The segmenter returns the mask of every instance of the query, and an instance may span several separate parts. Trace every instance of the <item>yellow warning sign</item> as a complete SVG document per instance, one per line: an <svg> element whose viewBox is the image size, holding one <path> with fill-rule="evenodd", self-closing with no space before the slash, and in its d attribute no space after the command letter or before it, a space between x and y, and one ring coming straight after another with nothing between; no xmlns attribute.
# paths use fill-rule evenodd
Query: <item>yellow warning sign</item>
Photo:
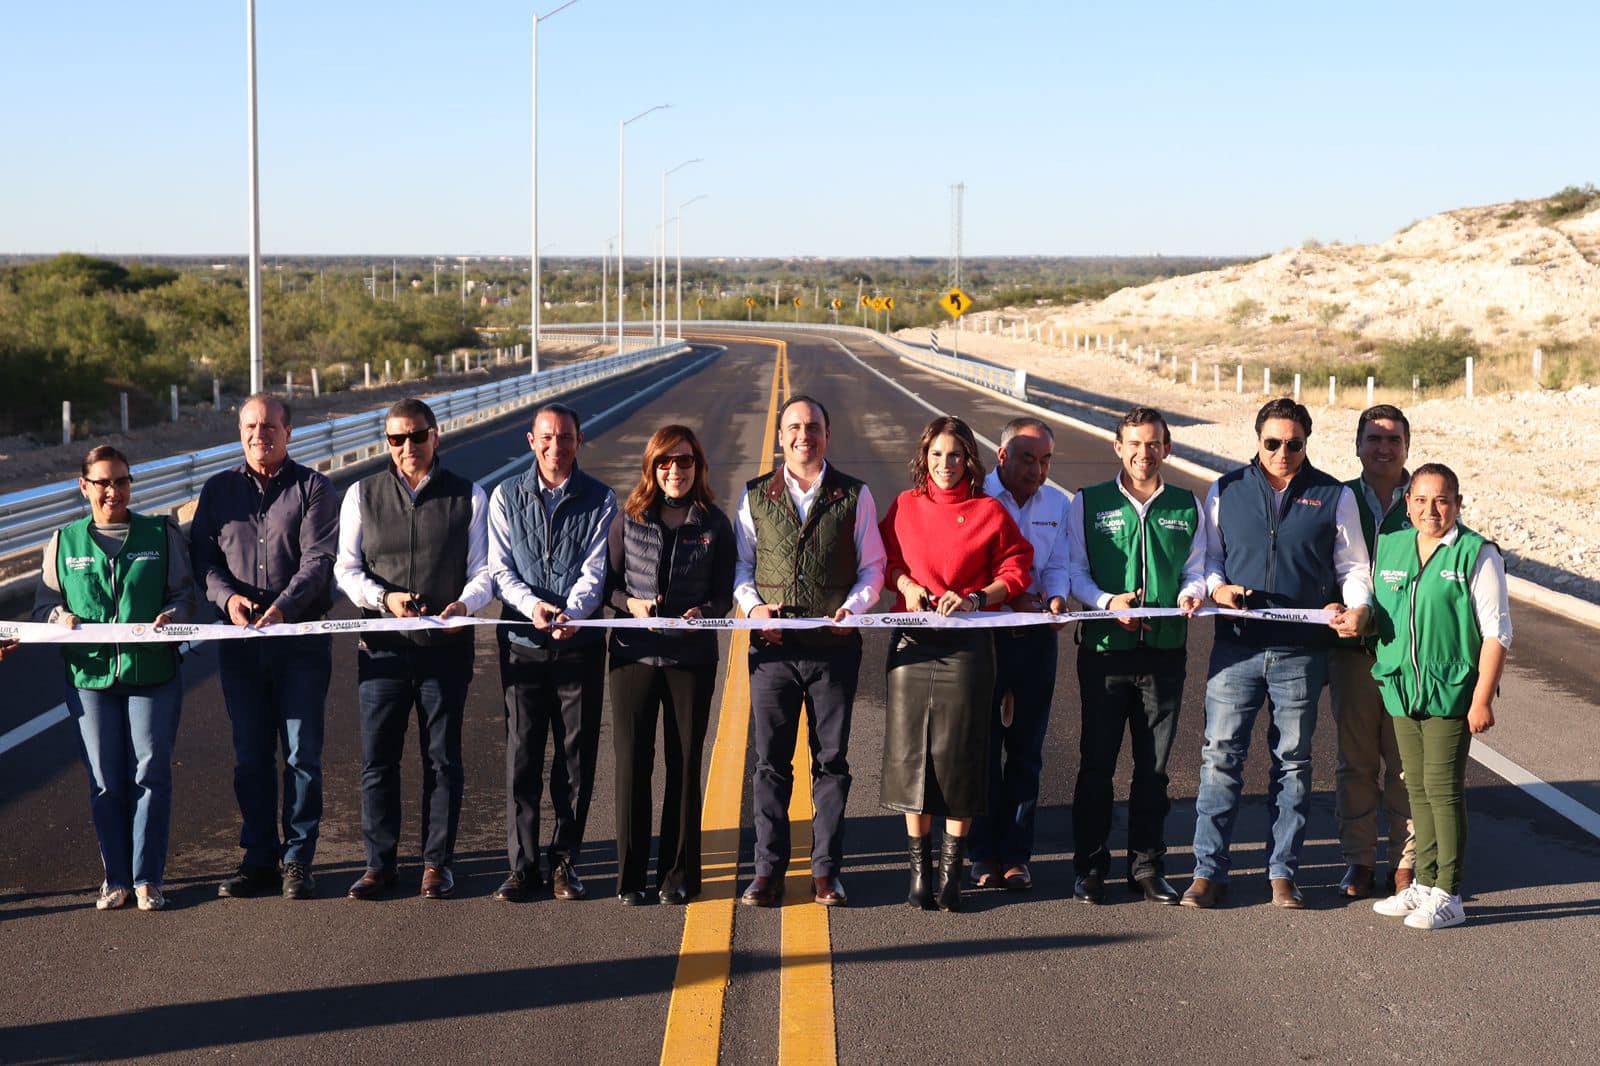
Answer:
<svg viewBox="0 0 1600 1066"><path fill-rule="evenodd" d="M699 297L696 302L698 307L703 308L705 305L705 300L703 297Z"/></svg>
<svg viewBox="0 0 1600 1066"><path fill-rule="evenodd" d="M832 309L837 310L841 309L843 306L843 300L839 298L833 298L830 305Z"/></svg>
<svg viewBox="0 0 1600 1066"><path fill-rule="evenodd" d="M943 309L953 318L958 318L972 308L973 301L970 296L958 288L951 288L939 301L939 306Z"/></svg>
<svg viewBox="0 0 1600 1066"><path fill-rule="evenodd" d="M757 302L754 297L746 297L744 302L747 307L752 308L756 306Z"/></svg>
<svg viewBox="0 0 1600 1066"><path fill-rule="evenodd" d="M887 296L883 298L883 305L886 310L893 310L895 306L895 302L893 296Z"/></svg>
<svg viewBox="0 0 1600 1066"><path fill-rule="evenodd" d="M885 298L880 296L875 296L871 298L869 305L872 310L882 312L885 308Z"/></svg>
<svg viewBox="0 0 1600 1066"><path fill-rule="evenodd" d="M803 298L798 296L792 299L792 303L794 307L798 308L802 306Z"/></svg>
<svg viewBox="0 0 1600 1066"><path fill-rule="evenodd" d="M859 301L860 306L865 307L871 307L873 298L874 297L864 294L860 296Z"/></svg>

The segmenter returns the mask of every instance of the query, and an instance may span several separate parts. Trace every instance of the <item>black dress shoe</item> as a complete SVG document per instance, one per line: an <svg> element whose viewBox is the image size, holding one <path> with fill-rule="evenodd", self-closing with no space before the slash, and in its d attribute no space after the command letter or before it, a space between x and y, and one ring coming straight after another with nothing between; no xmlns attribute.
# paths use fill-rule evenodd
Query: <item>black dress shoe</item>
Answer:
<svg viewBox="0 0 1600 1066"><path fill-rule="evenodd" d="M297 900L305 900L313 897L315 889L315 879L308 866L297 862L285 862L282 867L281 876L281 893L286 898Z"/></svg>
<svg viewBox="0 0 1600 1066"><path fill-rule="evenodd" d="M1128 885L1131 891L1142 894L1145 900L1162 905L1179 905L1181 896L1159 873L1141 877L1128 879Z"/></svg>
<svg viewBox="0 0 1600 1066"><path fill-rule="evenodd" d="M265 894L278 894L282 889L281 874L276 866L256 866L241 864L234 875L221 882L218 887L218 896L229 898L247 898Z"/></svg>
<svg viewBox="0 0 1600 1066"><path fill-rule="evenodd" d="M1075 879L1073 890L1073 899L1097 905L1104 903L1104 874L1092 872L1080 876Z"/></svg>
<svg viewBox="0 0 1600 1066"><path fill-rule="evenodd" d="M690 895L684 888L664 888L659 891L658 895L660 903L667 905L678 906L686 905L690 900Z"/></svg>
<svg viewBox="0 0 1600 1066"><path fill-rule="evenodd" d="M647 896L643 891L634 890L619 892L617 899L625 906L633 907L644 906L649 902Z"/></svg>
<svg viewBox="0 0 1600 1066"><path fill-rule="evenodd" d="M388 890L394 887L398 880L397 871L368 869L349 889L347 893L348 898L359 900L373 900L378 898Z"/></svg>
<svg viewBox="0 0 1600 1066"><path fill-rule="evenodd" d="M585 899L587 895L586 887L572 865L570 859L564 857L553 861L551 869L551 884L555 898L568 901Z"/></svg>
<svg viewBox="0 0 1600 1066"><path fill-rule="evenodd" d="M757 875L738 898L740 903L747 906L772 907L781 904L784 892L782 875Z"/></svg>
<svg viewBox="0 0 1600 1066"><path fill-rule="evenodd" d="M528 901L539 886L538 880L512 871L490 897L495 901L519 903Z"/></svg>

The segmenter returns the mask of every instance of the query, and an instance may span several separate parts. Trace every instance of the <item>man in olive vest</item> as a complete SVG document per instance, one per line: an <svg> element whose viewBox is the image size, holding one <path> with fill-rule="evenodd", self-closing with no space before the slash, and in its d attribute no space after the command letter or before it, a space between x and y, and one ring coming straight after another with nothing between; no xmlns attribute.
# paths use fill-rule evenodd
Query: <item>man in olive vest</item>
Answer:
<svg viewBox="0 0 1600 1066"><path fill-rule="evenodd" d="M1378 810L1383 806L1388 824L1388 860L1397 892L1401 892L1412 882L1416 856L1407 792L1403 781L1393 722L1385 711L1373 672L1375 637L1341 638L1330 654L1329 689L1338 735L1335 813L1342 852L1347 868L1338 890L1349 899L1372 896L1375 880ZM1400 408L1379 404L1361 413L1356 432L1356 452L1362 466L1361 476L1345 483L1354 495L1368 552L1375 557L1378 536L1409 527L1405 497L1410 476L1406 468L1409 444L1409 423Z"/></svg>
<svg viewBox="0 0 1600 1066"><path fill-rule="evenodd" d="M432 614L444 619L478 612L492 599L493 587L488 565L487 498L477 484L444 468L435 455L439 439L435 414L423 400L408 398L396 402L387 413L384 430L392 463L350 487L342 504L335 575L338 586L366 617L412 618ZM358 680L362 749L362 830L368 868L347 892L351 899L376 899L396 884L401 810L401 763L409 718L418 715L423 756L422 807L423 863L422 898L443 900L454 893L453 859L464 787L461 734L466 697L473 672L474 634L471 628L366 633L358 646Z"/></svg>
<svg viewBox="0 0 1600 1066"><path fill-rule="evenodd" d="M567 627L564 622L589 618L600 606L604 590L607 533L619 509L613 491L578 468L576 459L583 439L577 411L553 402L536 411L527 440L536 462L526 473L495 486L490 507L491 568L504 619L531 623L496 630L506 718L506 809L509 874L492 898L501 902L525 902L543 883L540 867L540 810L547 736L553 743L548 784L553 822L548 854L551 887L558 900L582 900L588 893L574 866L582 846L594 782L605 682L604 636L602 630Z"/></svg>
<svg viewBox="0 0 1600 1066"><path fill-rule="evenodd" d="M1257 453L1250 463L1224 474L1209 488L1205 502L1207 524L1206 579L1209 594L1219 606L1232 609L1328 609L1336 612L1329 626L1274 620L1219 616L1210 659L1206 698L1206 741L1196 802L1195 876L1180 903L1202 909L1216 906L1226 895L1231 865L1230 849L1254 724L1263 704L1271 716L1271 762L1267 795L1272 821L1267 867L1273 906L1301 910L1306 905L1295 881L1309 806L1316 708L1328 673L1328 650L1335 636L1356 636L1370 613L1372 576L1352 490L1309 463L1306 452L1313 421L1305 406L1285 397L1266 402L1256 416Z"/></svg>
<svg viewBox="0 0 1600 1066"><path fill-rule="evenodd" d="M789 398L779 412L779 439L785 462L776 470L749 482L737 508L735 600L748 617L843 617L873 609L883 588L885 557L875 503L866 484L833 468L825 459L830 436L828 413L819 401L804 395ZM793 786L793 764L802 702L808 706L814 811L811 867L815 902L832 907L847 902L839 874L843 856L843 818L851 779L847 757L851 715L861 657L861 640L857 630L789 630L759 630L752 636L749 663L754 770L755 878L739 899L746 905L773 906L780 903L791 849L788 809Z"/></svg>
<svg viewBox="0 0 1600 1066"><path fill-rule="evenodd" d="M1073 800L1075 899L1101 904L1112 857L1107 845L1112 823L1113 781L1125 726L1131 738L1133 772L1129 798L1127 885L1153 903L1176 905L1180 896L1164 878L1164 821L1170 809L1167 768L1185 681L1187 622L1184 617L1084 622L1077 661L1082 715L1079 770ZM1072 500L1068 518L1072 595L1097 611L1142 607L1178 608L1190 615L1205 599L1206 518L1192 492L1164 482L1160 468L1171 452L1171 433L1162 415L1150 407L1134 407L1119 422L1113 447L1122 467L1117 478L1083 488Z"/></svg>

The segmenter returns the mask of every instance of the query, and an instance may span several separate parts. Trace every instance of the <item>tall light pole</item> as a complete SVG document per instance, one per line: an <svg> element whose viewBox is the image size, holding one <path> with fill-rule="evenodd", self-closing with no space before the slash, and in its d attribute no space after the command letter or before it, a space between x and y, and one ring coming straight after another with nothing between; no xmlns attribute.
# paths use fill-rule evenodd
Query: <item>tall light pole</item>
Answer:
<svg viewBox="0 0 1600 1066"><path fill-rule="evenodd" d="M602 258L602 290L600 303L602 312L602 322L601 341L603 345L608 335L609 318L608 291L608 284L611 252L615 236L607 238L605 251Z"/></svg>
<svg viewBox="0 0 1600 1066"><path fill-rule="evenodd" d="M248 145L249 229L249 274L250 390L252 394L262 391L264 384L264 370L261 343L261 298L260 289L261 261L260 238L256 54L255 39L255 1L247 0Z"/></svg>
<svg viewBox="0 0 1600 1066"><path fill-rule="evenodd" d="M624 205L625 173L624 167L625 153L625 130L627 126L653 112L669 108L671 104L661 104L647 109L628 119L619 122L619 159L617 261L618 282L617 291L618 315L618 354L623 353L625 341L625 306L624 284L625 280Z"/></svg>
<svg viewBox="0 0 1600 1066"><path fill-rule="evenodd" d="M676 280L676 300L677 338L682 340L682 242L683 220L686 207L707 198L707 194L700 194L679 205L677 219Z"/></svg>
<svg viewBox="0 0 1600 1066"><path fill-rule="evenodd" d="M530 246L532 259L531 265L530 365L530 374L537 374L539 370L539 333L541 306L540 256L538 237L538 24L575 4L579 0L567 0L543 16L535 15L532 21L531 50L531 202Z"/></svg>
<svg viewBox="0 0 1600 1066"><path fill-rule="evenodd" d="M658 287L659 295L659 331L657 344L663 344L665 340L665 311L666 307L665 288L666 227L667 223L667 192L668 176L690 165L704 161L701 157L685 161L673 167L663 170L661 178L660 214L661 221L660 238L660 272L661 282Z"/></svg>

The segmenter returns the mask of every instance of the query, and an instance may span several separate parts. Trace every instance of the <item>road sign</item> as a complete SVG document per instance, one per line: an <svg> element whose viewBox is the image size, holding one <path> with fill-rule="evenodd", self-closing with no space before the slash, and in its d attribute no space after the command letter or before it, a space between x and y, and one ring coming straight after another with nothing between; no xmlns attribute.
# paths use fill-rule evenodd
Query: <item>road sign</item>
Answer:
<svg viewBox="0 0 1600 1066"><path fill-rule="evenodd" d="M885 307L884 297L879 296L870 297L869 307L875 311L883 311Z"/></svg>
<svg viewBox="0 0 1600 1066"><path fill-rule="evenodd" d="M958 318L972 308L973 301L966 293L958 288L951 288L939 301L939 305L953 318Z"/></svg>
<svg viewBox="0 0 1600 1066"><path fill-rule="evenodd" d="M705 304L705 300L703 297L699 297L696 302L698 307L704 308Z"/></svg>
<svg viewBox="0 0 1600 1066"><path fill-rule="evenodd" d="M830 305L833 310L840 310L843 306L843 300L839 298L833 298Z"/></svg>
<svg viewBox="0 0 1600 1066"><path fill-rule="evenodd" d="M893 296L887 296L883 298L883 305L886 310L893 310L895 306L895 302Z"/></svg>
<svg viewBox="0 0 1600 1066"><path fill-rule="evenodd" d="M801 307L803 302L802 297L796 296L792 301L793 306L797 308Z"/></svg>
<svg viewBox="0 0 1600 1066"><path fill-rule="evenodd" d="M749 309L755 307L757 302L755 298L751 297L746 297L745 304Z"/></svg>
<svg viewBox="0 0 1600 1066"><path fill-rule="evenodd" d="M859 302L860 306L869 308L873 306L873 297L863 294L859 298Z"/></svg>

